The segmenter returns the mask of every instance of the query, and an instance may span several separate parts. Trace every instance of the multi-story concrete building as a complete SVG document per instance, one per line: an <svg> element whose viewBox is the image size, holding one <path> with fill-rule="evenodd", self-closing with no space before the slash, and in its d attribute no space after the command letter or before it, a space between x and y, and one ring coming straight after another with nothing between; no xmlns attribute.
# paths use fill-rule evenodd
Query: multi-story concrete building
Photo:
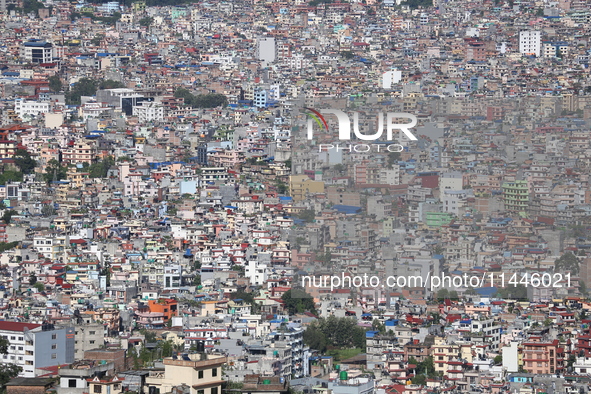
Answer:
<svg viewBox="0 0 591 394"><path fill-rule="evenodd" d="M50 104L46 102L42 102L27 100L20 98L15 100L15 112L21 119L25 116L35 116L46 113L50 111Z"/></svg>
<svg viewBox="0 0 591 394"><path fill-rule="evenodd" d="M96 377L102 377L115 368L113 363L78 362L67 367L59 369L59 376L60 380L59 385L57 388L57 394L80 394L89 393L88 381Z"/></svg>
<svg viewBox="0 0 591 394"><path fill-rule="evenodd" d="M271 37L262 37L257 40L257 58L267 63L275 61L276 57L276 49L275 38Z"/></svg>
<svg viewBox="0 0 591 394"><path fill-rule="evenodd" d="M80 360L84 358L84 352L101 347L105 344L105 328L102 323L94 322L91 318L87 317L78 319L74 326L75 330L75 359Z"/></svg>
<svg viewBox="0 0 591 394"><path fill-rule="evenodd" d="M524 55L534 55L538 58L540 56L542 47L541 36L541 31L521 31L519 35L519 52Z"/></svg>
<svg viewBox="0 0 591 394"><path fill-rule="evenodd" d="M140 105L132 106L132 112L133 116L137 116L140 123L143 123L155 121L160 121L164 120L164 115L165 113L163 105L152 102L145 101L138 104Z"/></svg>
<svg viewBox="0 0 591 394"><path fill-rule="evenodd" d="M155 371L146 378L146 384L149 388L154 387L160 390L161 393L170 392L172 388L178 386L179 382L183 382L190 387L190 394L221 394L222 376L222 365L226 363L227 357L208 355L201 353L183 355L182 358L166 358L163 360L164 368L164 373L161 371Z"/></svg>
<svg viewBox="0 0 591 394"><path fill-rule="evenodd" d="M551 374L562 373L564 370L564 363L565 351L564 347L557 339L549 342L543 341L541 337L532 337L527 342L522 343L523 363L523 368L529 372L535 374Z"/></svg>
<svg viewBox="0 0 591 394"><path fill-rule="evenodd" d="M36 324L5 321L0 321L0 335L9 341L8 353L2 356L0 360L4 364L15 364L22 367L21 377L34 377L40 374L36 369L71 363L74 361L75 345L75 331L73 327L55 327L50 324Z"/></svg>
<svg viewBox="0 0 591 394"><path fill-rule="evenodd" d="M366 334L366 364L368 370L378 369L380 370L386 367L387 355L388 353L393 351L397 347L398 341L393 335L382 335L374 331L368 331Z"/></svg>
<svg viewBox="0 0 591 394"><path fill-rule="evenodd" d="M44 63L49 63L52 61L53 51L53 44L45 41L37 40L32 40L24 43L21 49L21 56L24 61L27 62L39 64Z"/></svg>
<svg viewBox="0 0 591 394"><path fill-rule="evenodd" d="M529 199L528 186L527 181L523 181L517 180L518 181L507 182L503 183L502 187L503 193L503 199L505 206L505 210L513 212L526 212L528 205Z"/></svg>

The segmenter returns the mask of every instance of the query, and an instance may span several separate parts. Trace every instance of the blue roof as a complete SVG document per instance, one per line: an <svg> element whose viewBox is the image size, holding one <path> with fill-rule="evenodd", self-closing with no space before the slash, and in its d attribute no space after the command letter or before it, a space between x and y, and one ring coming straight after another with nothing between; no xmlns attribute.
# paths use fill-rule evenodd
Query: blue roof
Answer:
<svg viewBox="0 0 591 394"><path fill-rule="evenodd" d="M482 287L484 288L475 289L475 290L479 295L486 296L490 296L494 295L497 291L497 288L495 287Z"/></svg>
<svg viewBox="0 0 591 394"><path fill-rule="evenodd" d="M359 206L339 205L334 205L332 208L336 210L341 213L350 214L355 214L361 211L363 209Z"/></svg>
<svg viewBox="0 0 591 394"><path fill-rule="evenodd" d="M45 41L29 41L24 44L25 46L34 47L43 47L47 45L48 43Z"/></svg>

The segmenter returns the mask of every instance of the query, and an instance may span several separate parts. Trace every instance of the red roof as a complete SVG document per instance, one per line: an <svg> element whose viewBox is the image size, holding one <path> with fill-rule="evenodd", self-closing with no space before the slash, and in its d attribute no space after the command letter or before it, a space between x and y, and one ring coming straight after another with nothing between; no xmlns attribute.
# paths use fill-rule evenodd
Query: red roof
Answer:
<svg viewBox="0 0 591 394"><path fill-rule="evenodd" d="M15 331L22 332L26 329L31 330L41 326L40 324L25 323L8 321L0 321L0 330L9 331Z"/></svg>

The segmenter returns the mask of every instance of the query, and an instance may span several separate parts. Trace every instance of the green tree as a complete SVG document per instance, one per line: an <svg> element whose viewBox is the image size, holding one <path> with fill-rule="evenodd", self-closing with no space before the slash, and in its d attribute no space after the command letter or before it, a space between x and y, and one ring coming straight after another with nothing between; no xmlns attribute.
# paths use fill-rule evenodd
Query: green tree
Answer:
<svg viewBox="0 0 591 394"><path fill-rule="evenodd" d="M49 217L54 215L57 213L55 207L52 205L54 204L43 204L42 208L41 209L41 213L43 217Z"/></svg>
<svg viewBox="0 0 591 394"><path fill-rule="evenodd" d="M23 179L23 175L21 172L17 171L9 170L7 170L0 173L0 185L5 185L11 182L21 182Z"/></svg>
<svg viewBox="0 0 591 394"><path fill-rule="evenodd" d="M227 97L225 95L217 93L212 93L197 95L192 94L190 91L184 88L178 88L175 92L174 96L177 98L183 98L186 105L188 105L194 108L208 108L225 107L228 103Z"/></svg>
<svg viewBox="0 0 591 394"><path fill-rule="evenodd" d="M98 85L98 82L95 80L90 78L84 77L79 80L75 85L70 88L70 91L66 93L66 104L71 105L79 105L81 102L81 96L95 96Z"/></svg>
<svg viewBox="0 0 591 394"><path fill-rule="evenodd" d="M289 190L289 186L279 179L277 179L276 183L277 193L282 194L287 194Z"/></svg>
<svg viewBox="0 0 591 394"><path fill-rule="evenodd" d="M55 75L48 77L49 87L50 91L57 93L61 91L63 86L62 82L59 76Z"/></svg>
<svg viewBox="0 0 591 394"><path fill-rule="evenodd" d="M423 386L426 385L427 379L425 375L417 375L412 378L411 379L412 384L417 385Z"/></svg>
<svg viewBox="0 0 591 394"><path fill-rule="evenodd" d="M313 222L315 218L315 214L314 210L303 210L297 215L299 219L300 219L308 223L312 223Z"/></svg>
<svg viewBox="0 0 591 394"><path fill-rule="evenodd" d="M109 156L103 160L93 163L89 166L87 170L91 178L106 178L109 170L111 166L115 165L115 159L111 156Z"/></svg>
<svg viewBox="0 0 591 394"><path fill-rule="evenodd" d="M18 240L13 242L8 243L4 242L0 242L0 253L14 248L19 244Z"/></svg>
<svg viewBox="0 0 591 394"><path fill-rule="evenodd" d="M493 360L494 364L497 365L501 365L502 363L502 355L497 355Z"/></svg>
<svg viewBox="0 0 591 394"><path fill-rule="evenodd" d="M139 20L139 25L144 27L148 27L153 23L154 19L151 17L145 17Z"/></svg>
<svg viewBox="0 0 591 394"><path fill-rule="evenodd" d="M567 369L572 368L572 367L576 361L576 355L571 353L567 361Z"/></svg>
<svg viewBox="0 0 591 394"><path fill-rule="evenodd" d="M230 299L234 300L239 299L241 299L245 302L249 304L253 304L255 302L254 298L254 294L250 292L241 291L237 291L230 294Z"/></svg>
<svg viewBox="0 0 591 394"><path fill-rule="evenodd" d="M37 278L35 274L33 273L32 272L29 276L29 284L31 285L35 285L33 284L37 283Z"/></svg>
<svg viewBox="0 0 591 394"><path fill-rule="evenodd" d="M507 299L526 300L528 299L527 292L527 288L521 284L516 285L511 285L504 288L500 288L497 290L496 297Z"/></svg>
<svg viewBox="0 0 591 394"><path fill-rule="evenodd" d="M345 60L346 59L349 60L354 58L355 56L353 52L349 51L345 51L341 52L341 54Z"/></svg>
<svg viewBox="0 0 591 394"><path fill-rule="evenodd" d="M316 315L315 303L313 298L303 290L299 289L291 289L283 294L282 299L285 308L291 316L292 315L308 311Z"/></svg>
<svg viewBox="0 0 591 394"><path fill-rule="evenodd" d="M200 286L201 284L201 275L197 273L193 279L193 286Z"/></svg>
<svg viewBox="0 0 591 394"><path fill-rule="evenodd" d="M15 210L6 210L3 215L1 219L3 220L5 224L10 224L11 220L13 216L18 215L18 212Z"/></svg>
<svg viewBox="0 0 591 394"><path fill-rule="evenodd" d="M37 289L40 293L41 292L45 291L45 287L44 283L40 282L37 282L33 284L33 287Z"/></svg>
<svg viewBox="0 0 591 394"><path fill-rule="evenodd" d="M382 334L383 334L387 331L386 330L385 324L384 324L377 319L374 319L372 323L372 329L376 331L378 331Z"/></svg>
<svg viewBox="0 0 591 394"><path fill-rule="evenodd" d="M311 323L306 329L304 333L304 342L313 349L323 351L329 348L346 349L356 348L361 349L365 349L365 341L366 333L365 329L357 325L357 321L354 318L329 316L328 318L321 318Z"/></svg>
<svg viewBox="0 0 591 394"><path fill-rule="evenodd" d="M18 376L22 371L21 367L11 363L11 364L6 363L4 364L0 364L0 386L3 393L6 389L6 384L12 379ZM3 337L0 337L0 353L5 355L8 354L8 348L10 344L8 340Z"/></svg>
<svg viewBox="0 0 591 394"><path fill-rule="evenodd" d="M437 291L437 293L436 298L438 302L443 302L444 300L449 298L449 292L447 289L443 288Z"/></svg>
<svg viewBox="0 0 591 394"><path fill-rule="evenodd" d="M104 80L99 83L98 89L111 89L124 88L127 86L126 85L119 81L108 79L109 80Z"/></svg>
<svg viewBox="0 0 591 394"><path fill-rule="evenodd" d="M560 258L555 261L555 267L554 272L570 272L574 276L578 275L579 271L579 262L576 256L572 252L568 252L563 254Z"/></svg>
<svg viewBox="0 0 591 394"><path fill-rule="evenodd" d="M388 166L391 170L392 169L394 164L397 164L400 159L400 152L389 152L388 155Z"/></svg>
<svg viewBox="0 0 591 394"><path fill-rule="evenodd" d="M434 6L432 0L408 0L401 3L401 5L408 5L410 9L425 8Z"/></svg>
<svg viewBox="0 0 591 394"><path fill-rule="evenodd" d="M317 350L323 353L327 350L327 339L323 332L315 325L311 325L303 332L303 341L312 349Z"/></svg>
<svg viewBox="0 0 591 394"><path fill-rule="evenodd" d="M67 177L67 169L64 165L63 167L57 160L53 159L48 162L45 172L43 175L45 181L48 185L53 181L59 181Z"/></svg>
<svg viewBox="0 0 591 394"><path fill-rule="evenodd" d="M34 170L37 164L37 163L31 156L27 150L19 148L15 152L13 157L15 164L23 174L31 174Z"/></svg>
<svg viewBox="0 0 591 394"><path fill-rule="evenodd" d="M146 344L147 343L152 343L156 342L157 335L155 332L145 329L141 329L140 332L140 334L144 336Z"/></svg>

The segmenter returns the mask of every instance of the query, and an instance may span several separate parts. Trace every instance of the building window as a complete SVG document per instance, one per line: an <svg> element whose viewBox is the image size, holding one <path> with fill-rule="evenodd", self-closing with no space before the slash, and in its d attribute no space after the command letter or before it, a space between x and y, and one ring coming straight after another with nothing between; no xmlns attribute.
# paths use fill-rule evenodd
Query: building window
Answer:
<svg viewBox="0 0 591 394"><path fill-rule="evenodd" d="M218 389L217 387L213 387L212 389L211 387L211 394L218 394Z"/></svg>
<svg viewBox="0 0 591 394"><path fill-rule="evenodd" d="M102 393L102 386L100 385L94 385L94 388L93 393L98 394Z"/></svg>
<svg viewBox="0 0 591 394"><path fill-rule="evenodd" d="M71 388L76 388L76 379L69 379L68 382L68 387Z"/></svg>
<svg viewBox="0 0 591 394"><path fill-rule="evenodd" d="M54 340L57 339L57 334L52 334L52 338L50 338Z"/></svg>
<svg viewBox="0 0 591 394"><path fill-rule="evenodd" d="M216 377L217 375L217 368L213 368L212 371L212 377ZM216 394L218 393L213 393L213 392L212 390L212 394ZM217 392L217 389L216 390Z"/></svg>
<svg viewBox="0 0 591 394"><path fill-rule="evenodd" d="M51 356L52 359L56 359L57 358L57 354L56 353L52 353Z"/></svg>
<svg viewBox="0 0 591 394"><path fill-rule="evenodd" d="M53 343L51 348L53 349L57 349L57 344L54 343L54 345Z"/></svg>
<svg viewBox="0 0 591 394"><path fill-rule="evenodd" d="M204 378L204 374L203 370L199 370L201 371L198 371L198 377L199 379L203 379Z"/></svg>

